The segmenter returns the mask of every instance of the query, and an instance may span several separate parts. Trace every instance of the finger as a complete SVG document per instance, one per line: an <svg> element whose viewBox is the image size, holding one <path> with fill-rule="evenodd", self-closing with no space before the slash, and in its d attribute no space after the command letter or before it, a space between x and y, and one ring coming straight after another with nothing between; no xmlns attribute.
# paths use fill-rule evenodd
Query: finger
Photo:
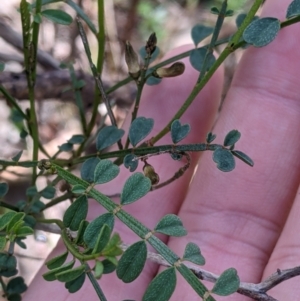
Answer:
<svg viewBox="0 0 300 301"><path fill-rule="evenodd" d="M243 134L235 149L246 152L255 162L254 169L239 162L235 170L229 174L219 173L211 159L211 154L206 153L201 159L201 163L194 178L186 200L180 211L180 216L189 233L184 239L170 239L170 246L178 254L182 254L186 243L191 241L198 244L207 260L206 269L219 274L229 267L236 267L242 281L251 282L260 281L262 273L277 240L288 213L299 183L299 152L300 142L297 138L300 121L299 82L300 54L297 47L298 42L295 38L300 28L298 24L282 30L275 41L261 49L250 48L245 52L235 76L219 119L214 131L219 138L218 142L222 143L226 132L236 128ZM290 1L266 1L263 16L272 16L284 19L286 9ZM181 280L173 300L192 300L198 300L195 293L187 294L190 290L185 282ZM244 300L242 296L230 297L223 300Z"/></svg>
<svg viewBox="0 0 300 301"><path fill-rule="evenodd" d="M299 266L300 250L299 236L300 224L299 216L300 214L300 190L298 190L293 206L289 215L286 223L269 261L264 272L262 279L263 280L270 276L278 270L290 269ZM297 299L299 295L300 291L299 282L299 277L291 279L286 279L284 282L277 286L269 292L271 296L278 300L292 301Z"/></svg>
<svg viewBox="0 0 300 301"><path fill-rule="evenodd" d="M155 125L151 135L154 135L166 125L188 96L197 80L198 74L189 64L188 59L184 59L186 66L186 71L181 77L170 79L165 79L157 86L146 86L143 92L142 101L139 112L139 116L155 119ZM186 174L175 183L156 191L150 193L133 205L129 205L122 208L138 219L149 228L153 228L160 218L168 213L176 212L185 196L193 170L192 166ZM222 88L223 78L221 69L212 79L211 83L198 95L193 104L187 111L185 115L182 119L182 123L189 123L193 129L184 142L187 143L203 141L213 122L218 106ZM131 284L123 284L120 280L116 279L116 275L106 275L101 279L100 283L108 300L121 300L125 298L140 300L144 292L147 285L156 271L158 266L153 265L148 265L144 273L135 281ZM165 155L151 158L148 162L153 165L162 180L169 178L183 165L182 162L176 162ZM68 293L59 282L47 283L43 283L43 291L39 291L38 288L41 282L39 278L42 272L40 272L37 279L29 289L26 300L31 300L31 296L41 297L50 292L61 291L56 300L66 300L68 297ZM121 174L108 186L99 189L108 194L119 193L130 173L126 170L122 169ZM115 231L119 233L122 239L125 243L130 243L140 240L130 231L126 230L126 227L116 221ZM84 294L89 294L90 286L86 286L81 289L81 293L72 297L72 300L81 300ZM92 206L92 215L97 216L100 214L101 210L97 204ZM181 53L187 50L187 46L171 52L168 57ZM169 135L158 142L161 144L172 143ZM64 248L60 243L60 251L63 252ZM194 156L193 165L196 163L196 156ZM59 252L56 248L55 253Z"/></svg>

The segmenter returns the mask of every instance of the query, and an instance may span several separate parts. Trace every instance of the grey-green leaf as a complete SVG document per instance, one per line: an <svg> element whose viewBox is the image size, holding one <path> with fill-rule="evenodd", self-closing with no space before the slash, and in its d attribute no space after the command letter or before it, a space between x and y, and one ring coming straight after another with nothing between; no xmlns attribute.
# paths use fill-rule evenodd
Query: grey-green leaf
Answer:
<svg viewBox="0 0 300 301"><path fill-rule="evenodd" d="M66 142L68 143L64 143L58 147L60 151L65 152L69 152L73 150L73 144Z"/></svg>
<svg viewBox="0 0 300 301"><path fill-rule="evenodd" d="M150 133L152 129L154 124L154 120L151 118L139 117L135 119L130 126L129 133L129 138L131 143L134 147Z"/></svg>
<svg viewBox="0 0 300 301"><path fill-rule="evenodd" d="M126 168L131 172L135 171L138 166L138 160L133 160L137 158L137 156L133 154L127 154L124 158L123 163Z"/></svg>
<svg viewBox="0 0 300 301"><path fill-rule="evenodd" d="M240 280L236 270L233 268L229 268L223 272L217 280L213 287L212 292L218 295L223 296L227 296L231 294L232 294L238 290L240 284Z"/></svg>
<svg viewBox="0 0 300 301"><path fill-rule="evenodd" d="M105 223L106 224L110 227L111 231L112 230L114 226L114 215L111 213L106 213L102 215L101 215L90 223L87 227L84 233L83 237L84 241L91 250L95 247L97 240L98 234Z"/></svg>
<svg viewBox="0 0 300 301"><path fill-rule="evenodd" d="M136 201L145 195L150 191L151 187L151 180L147 177L146 177L141 173L137 172L139 173L135 173L128 178L123 188L121 195L121 203L122 205L129 204Z"/></svg>
<svg viewBox="0 0 300 301"><path fill-rule="evenodd" d="M10 295L13 294L20 294L24 293L27 289L27 285L24 283L24 279L21 277L19 276L9 280L6 289L6 294Z"/></svg>
<svg viewBox="0 0 300 301"><path fill-rule="evenodd" d="M236 130L231 130L226 136L224 140L224 146L231 146L235 144L240 138L241 136L240 132Z"/></svg>
<svg viewBox="0 0 300 301"><path fill-rule="evenodd" d="M41 194L41 196L47 199L52 199L55 195L56 189L52 186L47 186L40 192Z"/></svg>
<svg viewBox="0 0 300 301"><path fill-rule="evenodd" d="M216 135L211 132L209 132L206 137L206 142L209 144L215 140L216 136Z"/></svg>
<svg viewBox="0 0 300 301"><path fill-rule="evenodd" d="M72 17L68 14L65 12L61 10L52 9L48 9L43 11L42 10L41 14L48 19L55 23L63 25L70 25L73 21Z"/></svg>
<svg viewBox="0 0 300 301"><path fill-rule="evenodd" d="M68 255L68 251L65 251L64 253L53 258L49 260L45 263L47 267L47 268L51 270L60 267L66 260Z"/></svg>
<svg viewBox="0 0 300 301"><path fill-rule="evenodd" d="M254 166L254 163L252 159L244 153L240 151L235 150L231 152L232 154L247 164L251 166Z"/></svg>
<svg viewBox="0 0 300 301"><path fill-rule="evenodd" d="M145 241L140 241L135 243L125 250L125 251L120 259L116 270L118 278L122 280L123 282L128 283L133 281L139 276L143 269L147 258L147 249Z"/></svg>
<svg viewBox="0 0 300 301"><path fill-rule="evenodd" d="M217 148L213 153L213 159L217 164L217 168L222 171L224 172L228 172L233 170L235 167L235 161L233 156L230 150L225 149L221 148Z"/></svg>
<svg viewBox="0 0 300 301"><path fill-rule="evenodd" d="M82 286L85 280L86 273L82 273L79 277L71 281L65 283L65 288L68 289L69 293L74 293L78 291Z"/></svg>
<svg viewBox="0 0 300 301"><path fill-rule="evenodd" d="M68 282L72 281L76 279L82 274L85 272L85 264L82 265L77 267L73 269L71 269L57 273L56 276L57 280L61 281L62 282Z"/></svg>
<svg viewBox="0 0 300 301"><path fill-rule="evenodd" d="M299 16L300 14L300 0L296 0L292 1L288 7L287 11L286 16L287 19L297 16Z"/></svg>
<svg viewBox="0 0 300 301"><path fill-rule="evenodd" d="M3 182L4 183L0 183L0 197L2 197L6 195L8 191L9 187L7 183Z"/></svg>
<svg viewBox="0 0 300 301"><path fill-rule="evenodd" d="M90 158L86 160L83 164L81 168L81 178L86 181L90 183L92 183L94 180L94 172L97 165L100 161L100 159L96 157L92 158Z"/></svg>
<svg viewBox="0 0 300 301"><path fill-rule="evenodd" d="M280 29L280 22L281 21L276 18L268 17L269 18L264 18L258 19L250 23L243 33L243 37L246 42L256 47L262 47L267 45L273 41L276 37Z"/></svg>
<svg viewBox="0 0 300 301"><path fill-rule="evenodd" d="M85 219L87 215L88 209L88 204L87 197L86 195L82 195L77 199L69 206L64 215L63 220L64 225L68 228L73 231L77 231L79 228L81 221Z"/></svg>
<svg viewBox="0 0 300 301"><path fill-rule="evenodd" d="M84 140L85 139L83 135L73 135L70 139L69 141L68 139L68 143L75 144L81 144Z"/></svg>
<svg viewBox="0 0 300 301"><path fill-rule="evenodd" d="M192 29L191 33L192 39L195 45L196 46L197 46L199 42L200 42L211 34L212 34L213 30L213 28L212 27L208 27L204 25L200 24L196 24Z"/></svg>
<svg viewBox="0 0 300 301"><path fill-rule="evenodd" d="M120 170L118 166L112 163L110 160L104 159L105 160L100 160L100 161L97 165L94 172L94 182L97 184L102 184L110 181L116 177L119 173Z"/></svg>
<svg viewBox="0 0 300 301"><path fill-rule="evenodd" d="M143 297L142 301L168 301L171 297L175 289L176 283L176 274L175 269L174 267L170 267L159 274L152 280L147 289Z"/></svg>
<svg viewBox="0 0 300 301"><path fill-rule="evenodd" d="M200 72L202 68L206 54L207 50L207 48L203 47L195 49L194 49L191 51L189 59L191 64L196 70ZM213 54L209 54L208 59L207 70L212 66L215 61L215 58Z"/></svg>
<svg viewBox="0 0 300 301"><path fill-rule="evenodd" d="M188 243L185 249L183 257L183 260L186 260L194 263L199 265L203 265L205 264L205 260L201 253L200 249L196 244L192 243Z"/></svg>
<svg viewBox="0 0 300 301"><path fill-rule="evenodd" d="M100 151L116 143L123 137L124 133L125 133L123 129L118 129L117 127L113 126L107 126L102 129L101 130L97 136L96 143L96 147L98 151Z"/></svg>
<svg viewBox="0 0 300 301"><path fill-rule="evenodd" d="M86 190L82 185L78 184L73 186L71 191L75 194L81 194L85 192Z"/></svg>
<svg viewBox="0 0 300 301"><path fill-rule="evenodd" d="M186 137L190 131L190 125L188 124L181 125L181 122L178 120L174 120L171 125L171 135L173 143L175 144L177 143Z"/></svg>
<svg viewBox="0 0 300 301"><path fill-rule="evenodd" d="M186 229L183 226L182 222L179 217L173 214L168 214L161 219L156 226L154 230L157 232L172 236L174 236L178 237L186 235L187 233Z"/></svg>

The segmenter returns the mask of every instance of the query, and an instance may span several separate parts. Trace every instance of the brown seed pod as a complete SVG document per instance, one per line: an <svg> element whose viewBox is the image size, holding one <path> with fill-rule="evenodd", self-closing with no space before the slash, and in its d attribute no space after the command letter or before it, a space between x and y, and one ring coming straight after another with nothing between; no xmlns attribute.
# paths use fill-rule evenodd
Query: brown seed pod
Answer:
<svg viewBox="0 0 300 301"><path fill-rule="evenodd" d="M171 77L175 77L180 75L184 73L185 67L185 65L181 62L177 62L166 68L158 68L158 69L154 71L152 75L159 78Z"/></svg>
<svg viewBox="0 0 300 301"><path fill-rule="evenodd" d="M138 79L140 75L140 67L138 59L138 55L137 55L129 41L126 41L125 46L125 60L128 67L128 69L130 76L134 79Z"/></svg>
<svg viewBox="0 0 300 301"><path fill-rule="evenodd" d="M159 178L158 174L155 171L152 165L149 164L145 162L145 164L143 168L144 175L150 179L152 184L152 185L156 185L158 184L160 179Z"/></svg>

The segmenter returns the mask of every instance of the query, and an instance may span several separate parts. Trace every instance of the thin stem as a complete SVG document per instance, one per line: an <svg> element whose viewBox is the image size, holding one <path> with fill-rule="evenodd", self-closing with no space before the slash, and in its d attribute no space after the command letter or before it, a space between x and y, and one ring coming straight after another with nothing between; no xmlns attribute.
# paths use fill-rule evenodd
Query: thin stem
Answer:
<svg viewBox="0 0 300 301"><path fill-rule="evenodd" d="M98 50L97 69L99 74L102 74L103 64L104 60L105 44L105 15L104 4L104 0L98 0L98 32L97 36L98 42Z"/></svg>
<svg viewBox="0 0 300 301"><path fill-rule="evenodd" d="M18 207L15 206L10 204L3 201L0 201L0 206L11 210L17 212L19 212L20 211Z"/></svg>
<svg viewBox="0 0 300 301"><path fill-rule="evenodd" d="M227 0L224 0L219 14L217 20L211 40L211 41L207 49L204 60L203 65L201 69L197 83L201 82L208 68L209 63L212 55L215 44L217 40L224 21L227 7Z"/></svg>
<svg viewBox="0 0 300 301"><path fill-rule="evenodd" d="M97 294L99 298L100 301L107 301L107 300L101 288L99 283L98 282L95 278L88 264L86 262L87 270L86 268L86 273Z"/></svg>
<svg viewBox="0 0 300 301"><path fill-rule="evenodd" d="M74 197L74 194L71 192L67 192L67 193L59 197L52 199L49 203L45 204L45 207L40 211L43 211L56 205L73 197Z"/></svg>
<svg viewBox="0 0 300 301"><path fill-rule="evenodd" d="M53 224L53 223L57 225L62 231L65 227L62 221L58 219L50 219L38 218L35 220L39 223L48 224Z"/></svg>

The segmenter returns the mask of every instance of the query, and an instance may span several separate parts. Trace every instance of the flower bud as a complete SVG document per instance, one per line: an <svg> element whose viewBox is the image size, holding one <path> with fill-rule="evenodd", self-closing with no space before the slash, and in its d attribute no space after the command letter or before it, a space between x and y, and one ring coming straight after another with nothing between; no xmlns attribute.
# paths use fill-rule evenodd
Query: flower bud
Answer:
<svg viewBox="0 0 300 301"><path fill-rule="evenodd" d="M149 164L145 162L145 164L143 168L144 175L150 179L153 186L154 185L155 185L159 183L159 179L160 180L158 175L155 171L153 167Z"/></svg>
<svg viewBox="0 0 300 301"><path fill-rule="evenodd" d="M185 67L185 65L181 62L177 62L166 68L159 68L152 73L153 76L160 78L171 77L175 77L180 75L184 73Z"/></svg>
<svg viewBox="0 0 300 301"><path fill-rule="evenodd" d="M138 79L140 75L140 66L138 60L138 55L137 55L129 41L126 41L125 46L125 60L128 67L128 69L130 76L134 79Z"/></svg>
<svg viewBox="0 0 300 301"><path fill-rule="evenodd" d="M157 38L156 39L156 34L154 33L152 33L149 38L147 42L146 43L145 49L147 54L148 54L152 55L156 48Z"/></svg>

